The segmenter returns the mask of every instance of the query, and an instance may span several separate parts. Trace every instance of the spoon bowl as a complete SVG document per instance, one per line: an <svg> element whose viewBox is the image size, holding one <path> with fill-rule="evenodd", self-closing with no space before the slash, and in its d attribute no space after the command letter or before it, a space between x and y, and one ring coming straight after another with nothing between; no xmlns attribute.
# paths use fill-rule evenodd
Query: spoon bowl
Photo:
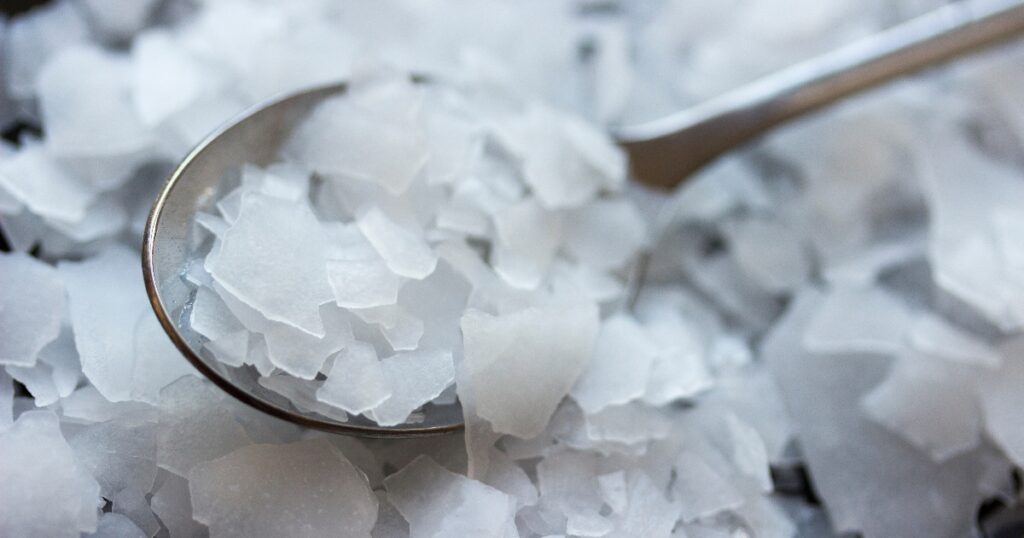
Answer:
<svg viewBox="0 0 1024 538"><path fill-rule="evenodd" d="M463 418L458 405L436 406L427 403L421 422L384 428L361 416L352 416L345 422L297 408L285 398L257 383L259 375L252 366L233 367L223 364L203 349L201 337L192 330L188 321L190 305L195 289L185 278L185 271L193 260L198 243L195 216L198 211L210 208L223 193L222 179L226 172L246 164L265 166L272 163L295 126L319 103L326 98L344 94L347 86L343 83L318 88L287 96L253 108L210 135L188 154L172 173L153 206L145 229L142 257L143 273L148 296L156 316L174 344L196 369L222 389L242 402L276 417L304 426L340 433L374 437L404 437L445 434L461 429Z"/></svg>

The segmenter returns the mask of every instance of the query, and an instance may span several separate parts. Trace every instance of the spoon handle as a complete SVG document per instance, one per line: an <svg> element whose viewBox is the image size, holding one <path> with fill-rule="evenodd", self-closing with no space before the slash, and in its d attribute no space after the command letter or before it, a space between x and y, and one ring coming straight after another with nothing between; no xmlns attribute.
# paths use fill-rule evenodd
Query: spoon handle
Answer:
<svg viewBox="0 0 1024 538"><path fill-rule="evenodd" d="M910 73L989 47L1024 34L1024 3L1020 0L962 0L822 56L805 61L693 107L650 122L613 129L613 134L629 155L634 176L641 182L653 187L669 189L679 184L691 174L726 152L789 120L828 105L842 98Z"/></svg>

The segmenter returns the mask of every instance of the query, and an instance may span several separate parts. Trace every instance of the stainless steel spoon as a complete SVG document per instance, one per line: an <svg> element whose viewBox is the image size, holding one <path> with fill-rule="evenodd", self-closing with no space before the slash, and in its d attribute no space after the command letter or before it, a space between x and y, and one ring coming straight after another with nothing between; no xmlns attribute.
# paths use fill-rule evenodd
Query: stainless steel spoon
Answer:
<svg viewBox="0 0 1024 538"><path fill-rule="evenodd" d="M794 66L699 105L651 122L610 130L629 155L634 179L655 188L673 188L712 160L784 122L881 83L1024 34L1024 3L1020 0L961 1L828 54ZM144 235L142 264L147 291L155 313L174 344L197 369L233 397L272 415L301 425L341 433L383 437L395 437L440 434L461 429L462 417L458 406L426 407L423 422L383 428L359 416L344 422L294 408L287 400L257 383L258 376L252 368L231 368L203 353L200 339L185 322L192 289L182 276L194 247L193 226L195 213L218 195L218 183L226 171L246 163L268 165L277 157L279 148L297 123L322 99L345 92L344 83L297 93L256 107L203 140L175 169L154 203Z"/></svg>

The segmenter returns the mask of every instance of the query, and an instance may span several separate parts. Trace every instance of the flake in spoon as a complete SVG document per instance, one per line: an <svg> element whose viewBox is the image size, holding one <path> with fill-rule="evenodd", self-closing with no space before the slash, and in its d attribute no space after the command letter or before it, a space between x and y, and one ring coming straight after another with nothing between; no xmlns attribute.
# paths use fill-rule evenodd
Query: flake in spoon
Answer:
<svg viewBox="0 0 1024 538"><path fill-rule="evenodd" d="M405 422L413 411L440 395L444 389L454 381L455 373L451 353L437 350L420 350L398 353L379 361L392 395L367 414L382 426L393 426Z"/></svg>
<svg viewBox="0 0 1024 538"><path fill-rule="evenodd" d="M416 233L400 225L386 215L381 209L375 207L368 210L355 221L359 229L384 260L388 267L397 275L415 279L423 279L434 271L438 258L427 243Z"/></svg>
<svg viewBox="0 0 1024 538"><path fill-rule="evenodd" d="M327 374L327 378L322 386L316 392L317 399L352 414L357 415L376 407L392 395L390 385L375 351L371 345L360 342L354 342L334 357L333 364Z"/></svg>
<svg viewBox="0 0 1024 538"><path fill-rule="evenodd" d="M206 269L227 290L270 320L287 324L317 337L323 337L325 333L319 310L320 305L333 300L333 294L328 284L324 257L327 241L323 228L306 203L287 201L253 192L243 195L238 219L226 232L220 249L213 251L206 261Z"/></svg>

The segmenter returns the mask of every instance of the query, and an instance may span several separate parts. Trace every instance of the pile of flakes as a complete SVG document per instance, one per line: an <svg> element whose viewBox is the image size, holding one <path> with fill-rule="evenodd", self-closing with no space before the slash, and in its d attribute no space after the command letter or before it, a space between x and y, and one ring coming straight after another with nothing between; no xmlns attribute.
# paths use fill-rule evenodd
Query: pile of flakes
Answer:
<svg viewBox="0 0 1024 538"><path fill-rule="evenodd" d="M637 207L624 198L626 158L603 133L582 120L551 110L536 100L522 103L490 86L454 90L439 82L418 84L402 73L371 72L355 74L347 91L316 106L281 148L282 160L263 169L247 165L237 175L237 185L196 217L209 249L185 274L198 285L190 314L191 328L206 339L204 347L228 366L253 365L261 385L290 399L295 406L333 417L363 414L383 427L402 424L423 404L455 405L451 393L458 363L468 385L454 390L464 401L472 389L478 413L500 432L531 438L539 434L589 361L592 368L573 391L588 413L631 401L647 392L647 366L657 355L646 348L636 369L623 359L636 344L651 348L644 330L631 318L610 319L598 339L601 309L611 312L623 294L624 273L647 241L646 224ZM694 392L671 381L649 389L657 405ZM608 393L621 368L636 379ZM679 368L664 356L660 369Z"/></svg>
<svg viewBox="0 0 1024 538"><path fill-rule="evenodd" d="M954 538L974 533L979 506L1019 501L1014 475L1024 464L1024 250L1014 238L1024 227L1024 49L1017 47L846 104L724 159L667 198L625 184L622 156L580 116L603 121L661 113L935 6L935 1L801 3L800 16L783 0L593 2L581 0L415 2L67 0L0 22L0 123L23 122L0 146L0 229L9 248L0 261L0 534L15 536L689 537L933 536ZM350 94L326 103L299 129L276 165L239 169L231 190L199 220L212 250L185 275L197 288L191 323L221 361L258 368L266 386L319 413L366 414L382 423L402 423L425 401L462 403L465 433L425 439L362 440L303 430L241 405L195 373L173 348L149 309L137 261L142 221L166 173L191 145L232 114L271 95L344 79L358 81ZM631 311L623 308L623 279L642 248L653 252L647 282ZM820 501L785 495L784 465L804 461ZM433 72L451 85L422 88L393 73Z"/></svg>

